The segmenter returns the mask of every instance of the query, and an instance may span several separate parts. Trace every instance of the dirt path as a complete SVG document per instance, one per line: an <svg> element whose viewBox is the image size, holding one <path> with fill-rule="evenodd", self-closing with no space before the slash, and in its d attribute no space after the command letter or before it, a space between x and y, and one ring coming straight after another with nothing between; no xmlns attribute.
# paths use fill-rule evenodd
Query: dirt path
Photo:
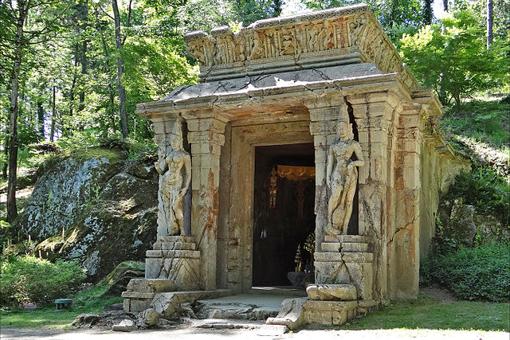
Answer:
<svg viewBox="0 0 510 340"><path fill-rule="evenodd" d="M30 340L40 339L49 340L84 340L88 339L109 340L143 340L166 339L190 340L261 339L293 339L312 340L316 339L325 340L329 339L346 340L375 339L379 340L400 339L461 340L490 340L494 339L509 340L510 334L505 332L434 330L421 329L413 330L398 329L390 330L372 330L352 331L330 330L305 330L295 333L279 334L278 330L265 329L204 329L187 327L179 329L151 331L136 331L128 333L123 333L93 329L65 331L22 329L2 329L0 338L7 340L25 339Z"/></svg>

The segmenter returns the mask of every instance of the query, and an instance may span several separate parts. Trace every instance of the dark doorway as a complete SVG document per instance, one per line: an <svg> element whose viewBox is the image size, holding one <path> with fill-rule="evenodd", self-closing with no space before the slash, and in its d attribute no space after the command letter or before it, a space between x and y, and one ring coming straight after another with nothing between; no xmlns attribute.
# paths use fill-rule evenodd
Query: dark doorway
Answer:
<svg viewBox="0 0 510 340"><path fill-rule="evenodd" d="M291 286L286 273L297 271L313 271L313 265L311 257L305 245L314 236L315 224L314 206L315 192L315 184L314 149L313 144L294 144L290 145L265 146L256 147L255 154L254 205L253 252L253 286ZM300 254L296 255L299 246Z"/></svg>

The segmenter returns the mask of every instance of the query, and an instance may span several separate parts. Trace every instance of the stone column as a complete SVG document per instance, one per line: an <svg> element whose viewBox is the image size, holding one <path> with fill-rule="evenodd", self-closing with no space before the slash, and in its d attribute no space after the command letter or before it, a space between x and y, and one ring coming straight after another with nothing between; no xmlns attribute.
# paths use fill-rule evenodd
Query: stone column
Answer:
<svg viewBox="0 0 510 340"><path fill-rule="evenodd" d="M151 280L163 280L168 281L164 289L177 290L192 290L200 288L198 284L200 259L200 252L196 250L196 245L192 237L181 235L168 235L169 226L163 225L158 220L158 228L157 239L153 246L153 249L146 252L146 263L145 278ZM160 148L165 148L165 143L168 143L175 136L182 138L182 118L175 114L158 120L153 119L153 125L155 133L155 140ZM159 209L165 209L160 199ZM153 284L149 281L143 281L144 285Z"/></svg>
<svg viewBox="0 0 510 340"><path fill-rule="evenodd" d="M369 238L373 255L372 271L373 279L373 299L378 300L387 300L387 235L389 227L393 224L391 220L391 191L387 189L392 186L391 176L392 172L392 137L395 114L398 98L387 92L371 93L349 96L345 99L351 105L358 128L359 139L364 155L367 155L364 168L360 169L359 178L359 234Z"/></svg>
<svg viewBox="0 0 510 340"><path fill-rule="evenodd" d="M389 257L391 261L390 282L392 290L391 298L414 298L418 295L419 275L419 237L421 174L421 154L422 136L420 114L421 106L417 104L405 104L399 118L396 151L396 162L395 185L396 192L395 223L388 251L392 253Z"/></svg>
<svg viewBox="0 0 510 340"><path fill-rule="evenodd" d="M341 118L349 120L344 107L343 98L338 95L338 99L334 100L313 102L307 105L310 115L310 132L314 139L315 159L315 184L316 188L315 195L315 206L314 211L316 215L315 242L315 247L316 251L320 251L321 244L324 240L324 229L328 223L327 208L329 195L326 182L327 156L328 150L330 146L336 139L336 125Z"/></svg>
<svg viewBox="0 0 510 340"><path fill-rule="evenodd" d="M216 288L217 237L217 222L219 211L219 196L220 160L221 148L225 141L224 135L226 120L218 115L211 112L196 118L187 118L188 130L188 140L191 144L192 164L192 196L191 231L201 253L201 281L204 289L211 290Z"/></svg>

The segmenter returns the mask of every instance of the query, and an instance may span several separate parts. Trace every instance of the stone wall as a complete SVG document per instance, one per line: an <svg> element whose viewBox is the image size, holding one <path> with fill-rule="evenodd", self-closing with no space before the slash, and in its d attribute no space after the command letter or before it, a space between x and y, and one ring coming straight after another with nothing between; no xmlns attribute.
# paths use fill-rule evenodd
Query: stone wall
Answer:
<svg viewBox="0 0 510 340"><path fill-rule="evenodd" d="M446 193L450 185L455 185L454 180L456 175L463 170L468 170L470 166L469 161L455 155L438 137L428 136L422 145L421 158L421 168L422 166L421 178L422 186L427 189L421 191L420 240L420 259L429 255L431 241L435 234L436 220L439 202L441 194Z"/></svg>

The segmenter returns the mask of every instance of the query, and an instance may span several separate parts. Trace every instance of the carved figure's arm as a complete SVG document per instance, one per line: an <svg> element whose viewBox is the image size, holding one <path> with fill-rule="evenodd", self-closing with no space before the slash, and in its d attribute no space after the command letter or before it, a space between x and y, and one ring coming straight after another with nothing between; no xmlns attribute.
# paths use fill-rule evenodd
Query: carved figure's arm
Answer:
<svg viewBox="0 0 510 340"><path fill-rule="evenodd" d="M363 153L361 147L359 143L354 143L353 146L353 152L355 155L357 159L357 160L350 163L350 165L358 167L364 166L365 162L363 157Z"/></svg>
<svg viewBox="0 0 510 340"><path fill-rule="evenodd" d="M164 153L160 152L158 156L158 159L154 164L156 170L161 176L167 169L167 165L165 155Z"/></svg>

